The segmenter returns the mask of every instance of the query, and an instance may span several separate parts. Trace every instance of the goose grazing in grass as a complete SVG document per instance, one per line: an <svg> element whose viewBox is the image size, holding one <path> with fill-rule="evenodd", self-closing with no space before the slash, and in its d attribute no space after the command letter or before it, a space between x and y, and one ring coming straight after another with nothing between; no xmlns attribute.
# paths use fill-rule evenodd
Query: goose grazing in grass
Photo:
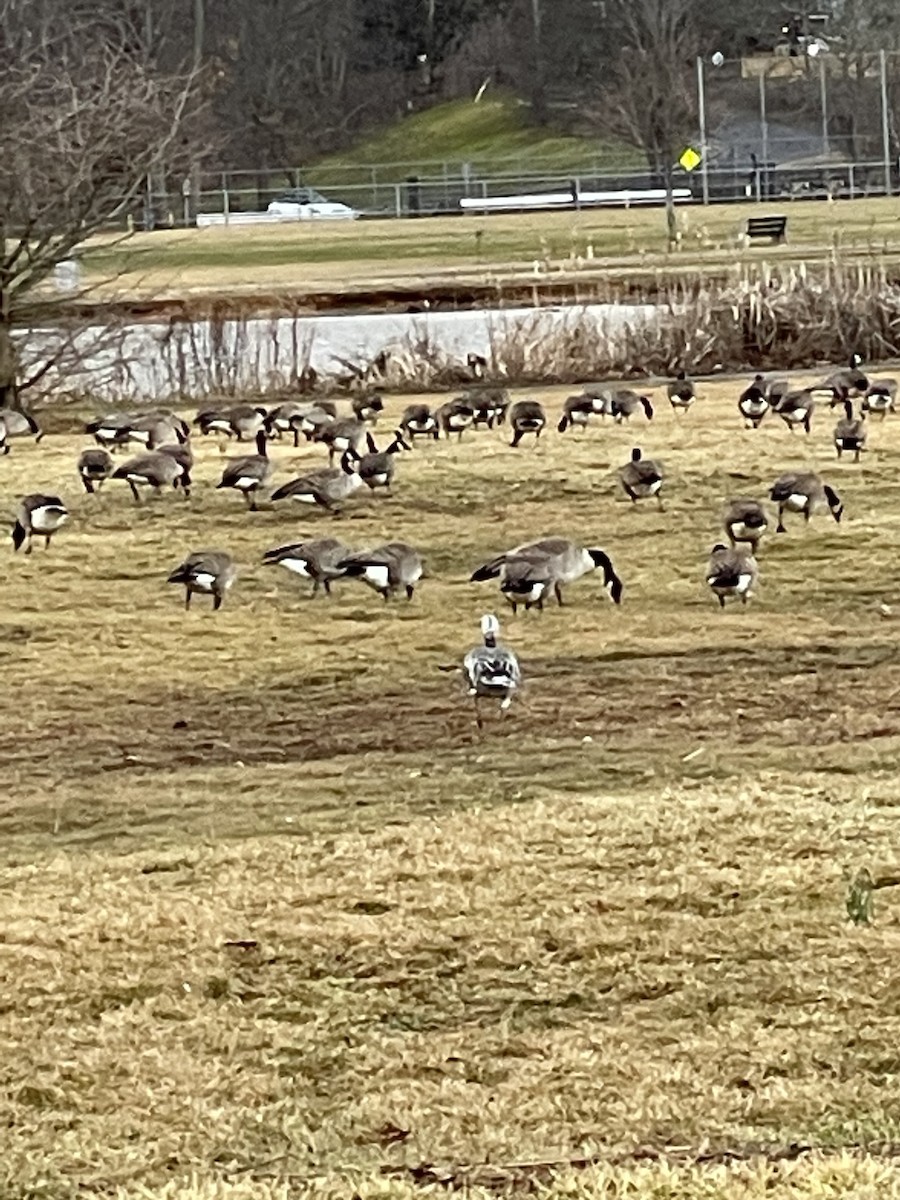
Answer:
<svg viewBox="0 0 900 1200"><path fill-rule="evenodd" d="M813 387L814 393L829 399L832 406L843 403L851 397L865 394L869 381L861 368L862 358L857 352L851 355L848 367L839 369L830 374L822 383Z"/></svg>
<svg viewBox="0 0 900 1200"><path fill-rule="evenodd" d="M164 488L170 486L176 489L184 485L185 495L190 495L190 479L189 474L185 485L185 472L182 464L169 454L158 451L150 451L129 459L116 469L111 476L114 479L123 479L129 484L135 503L141 504L140 487L151 487L158 497Z"/></svg>
<svg viewBox="0 0 900 1200"><path fill-rule="evenodd" d="M875 380L871 382L861 403L861 411L868 415L878 415L882 421L888 412L894 412L898 386L897 379L890 378L881 380Z"/></svg>
<svg viewBox="0 0 900 1200"><path fill-rule="evenodd" d="M534 434L537 441L546 424L546 414L541 404L536 401L522 400L512 405L509 414L510 425L513 431L513 436L510 445L516 448L526 434Z"/></svg>
<svg viewBox="0 0 900 1200"><path fill-rule="evenodd" d="M630 419L640 408L649 422L653 419L654 411L651 403L648 397L628 389L620 389L609 393L609 411L618 425Z"/></svg>
<svg viewBox="0 0 900 1200"><path fill-rule="evenodd" d="M257 511L257 493L268 484L273 472L273 465L267 454L267 438L264 430L260 430L256 437L257 453L232 459L227 463L217 489L230 488L240 491L251 511Z"/></svg>
<svg viewBox="0 0 900 1200"><path fill-rule="evenodd" d="M330 595L332 581L343 577L347 573L338 565L352 553L349 547L335 538L328 537L313 539L273 548L264 553L263 564L270 566L279 565L299 576L313 581L313 597L321 590Z"/></svg>
<svg viewBox="0 0 900 1200"><path fill-rule="evenodd" d="M308 409L300 421L300 429L308 441L319 441L322 430L337 420L335 405L324 401Z"/></svg>
<svg viewBox="0 0 900 1200"><path fill-rule="evenodd" d="M811 472L789 472L780 476L775 482L770 492L770 499L778 504L778 523L776 531L780 533L786 532L782 517L786 511L803 514L807 524L813 513L826 507L830 510L835 522L840 523L843 512L843 505L837 493L816 474Z"/></svg>
<svg viewBox="0 0 900 1200"><path fill-rule="evenodd" d="M160 445L155 453L171 457L181 468L181 478L178 485L184 490L185 496L190 496L191 480L191 473L194 463L193 451L189 442L177 442Z"/></svg>
<svg viewBox="0 0 900 1200"><path fill-rule="evenodd" d="M586 430L592 416L599 415L606 415L606 402L602 394L592 395L585 393L571 395L564 401L562 414L556 430L561 433L571 428L577 428L583 432Z"/></svg>
<svg viewBox="0 0 900 1200"><path fill-rule="evenodd" d="M764 378L761 374L757 374L752 382L741 394L738 400L738 408L746 428L757 429L771 407Z"/></svg>
<svg viewBox="0 0 900 1200"><path fill-rule="evenodd" d="M621 602L623 585L605 551L596 547L585 548L564 538L551 537L518 546L493 558L475 570L470 578L471 583L500 578L502 592L515 613L520 602L528 609L535 606L542 610L544 595L552 589L559 605L563 604L562 587L597 569L603 569L604 585L615 605Z"/></svg>
<svg viewBox="0 0 900 1200"><path fill-rule="evenodd" d="M759 543L768 528L768 514L760 501L747 497L738 497L727 504L723 519L723 526L732 546L744 544L749 546L753 554L756 553Z"/></svg>
<svg viewBox="0 0 900 1200"><path fill-rule="evenodd" d="M438 407L435 416L440 430L448 440L452 434L457 434L457 439L461 440L463 432L473 426L475 413L466 397L458 397Z"/></svg>
<svg viewBox="0 0 900 1200"><path fill-rule="evenodd" d="M339 562L338 566L348 577L359 578L380 594L386 602L402 588L405 592L408 600L412 600L416 585L423 575L424 567L420 554L411 546L401 542L391 542L366 551L350 554Z"/></svg>
<svg viewBox="0 0 900 1200"><path fill-rule="evenodd" d="M8 455L11 449L8 443L8 438L5 424L0 418L0 455Z"/></svg>
<svg viewBox="0 0 900 1200"><path fill-rule="evenodd" d="M765 395L769 402L770 406L773 410L777 407L778 402L792 390L790 380L785 377L775 376L765 381Z"/></svg>
<svg viewBox="0 0 900 1200"><path fill-rule="evenodd" d="M662 464L658 460L643 459L641 450L637 447L632 450L630 461L618 470L619 478L623 488L633 503L646 498L656 497L661 512L665 509L660 492L665 478Z"/></svg>
<svg viewBox="0 0 900 1200"><path fill-rule="evenodd" d="M513 652L499 643L500 626L496 616L488 614L481 618L482 644L474 647L467 652L463 660L463 670L469 694L474 700L476 723L480 730L482 723L479 701L483 699L499 700L501 715L508 710L521 681L521 671L517 658Z"/></svg>
<svg viewBox="0 0 900 1200"><path fill-rule="evenodd" d="M674 411L686 412L694 403L696 399L696 387L684 370L680 370L674 379L667 384L667 394Z"/></svg>
<svg viewBox="0 0 900 1200"><path fill-rule="evenodd" d="M107 449L114 450L127 446L129 441L129 432L133 421L137 419L133 414L123 413L110 413L94 419L85 425L85 432L93 436L98 445Z"/></svg>
<svg viewBox="0 0 900 1200"><path fill-rule="evenodd" d="M411 404L405 408L400 423L400 428L412 442L418 437L430 437L437 441L439 437L439 429L437 421L429 406L425 404Z"/></svg>
<svg viewBox="0 0 900 1200"><path fill-rule="evenodd" d="M213 433L223 434L229 438L234 437L239 441L250 441L258 437L259 432L265 429L269 411L264 407L245 404L222 409L202 410L196 414L194 421L203 436Z"/></svg>
<svg viewBox="0 0 900 1200"><path fill-rule="evenodd" d="M22 411L9 408L0 408L0 422L4 426L6 439L21 437L33 436L36 444L40 442L44 435L40 426L34 417Z"/></svg>
<svg viewBox="0 0 900 1200"><path fill-rule="evenodd" d="M786 423L793 433L801 426L808 435L811 431L811 422L815 407L815 396L810 388L787 391L772 406L772 410Z"/></svg>
<svg viewBox="0 0 900 1200"><path fill-rule="evenodd" d="M91 447L83 451L79 458L77 466L78 472L86 492L92 494L100 489L103 483L111 476L114 469L114 462L109 452L101 447Z"/></svg>
<svg viewBox="0 0 900 1200"><path fill-rule="evenodd" d="M189 554L186 558L168 577L167 582L171 584L182 584L185 588L185 608L189 610L193 593L213 596L213 611L220 608L227 593L237 579L237 569L230 555L222 551L202 550Z"/></svg>
<svg viewBox="0 0 900 1200"><path fill-rule="evenodd" d="M858 417L854 417L853 404L847 399L844 403L844 417L837 422L834 432L834 442L839 460L845 451L853 453L855 462L859 462L861 452L865 449L867 437L865 414Z"/></svg>
<svg viewBox="0 0 900 1200"><path fill-rule="evenodd" d="M294 448L298 448L300 435L302 431L302 422L313 406L310 402L288 401L269 411L265 424L266 432L270 438L281 438L287 434L292 435Z"/></svg>
<svg viewBox="0 0 900 1200"><path fill-rule="evenodd" d="M374 439L370 434L368 438L369 452L359 458L356 469L361 479L371 490L382 489L390 490L392 484L396 466L396 456L403 451L408 451L413 448L404 440L402 430L395 430L393 439L384 450L378 451Z"/></svg>
<svg viewBox="0 0 900 1200"><path fill-rule="evenodd" d="M133 442L149 450L155 450L164 444L187 441L190 431L186 423L174 414L161 412L150 412L132 420L123 434L127 442Z"/></svg>
<svg viewBox="0 0 900 1200"><path fill-rule="evenodd" d="M378 416L383 412L384 403L382 394L375 389L351 400L351 408L356 419L371 424L377 424Z"/></svg>
<svg viewBox="0 0 900 1200"><path fill-rule="evenodd" d="M492 429L496 426L504 424L510 402L508 393L505 389L497 387L487 387L471 390L465 394L465 399L473 411L473 428L485 427Z"/></svg>
<svg viewBox="0 0 900 1200"><path fill-rule="evenodd" d="M272 495L272 501L278 501L289 498L302 503L313 504L331 511L338 511L344 503L363 483L349 451L342 456L340 468L326 468L308 473L279 487Z"/></svg>
<svg viewBox="0 0 900 1200"><path fill-rule="evenodd" d="M16 552L24 545L24 554L29 555L32 551L32 541L34 534L45 538L45 547L49 547L53 535L68 519L69 513L64 503L58 496L34 493L24 496L19 504L12 533L13 548Z"/></svg>
<svg viewBox="0 0 900 1200"><path fill-rule="evenodd" d="M357 455L365 443L369 432L366 423L355 418L346 418L323 423L316 431L312 439L328 446L329 462L332 466L336 456L343 456L348 450Z"/></svg>
<svg viewBox="0 0 900 1200"><path fill-rule="evenodd" d="M748 548L741 546L728 547L722 544L716 544L712 549L706 570L706 581L723 609L728 598L740 599L742 603L746 604L752 593L758 579L758 564Z"/></svg>

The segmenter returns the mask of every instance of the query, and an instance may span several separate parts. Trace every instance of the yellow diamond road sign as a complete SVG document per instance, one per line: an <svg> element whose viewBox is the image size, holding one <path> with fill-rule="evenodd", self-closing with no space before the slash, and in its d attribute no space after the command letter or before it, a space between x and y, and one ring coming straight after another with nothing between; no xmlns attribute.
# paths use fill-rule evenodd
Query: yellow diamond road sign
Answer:
<svg viewBox="0 0 900 1200"><path fill-rule="evenodd" d="M679 158L680 165L688 172L693 171L702 161L701 155L691 147L687 147Z"/></svg>

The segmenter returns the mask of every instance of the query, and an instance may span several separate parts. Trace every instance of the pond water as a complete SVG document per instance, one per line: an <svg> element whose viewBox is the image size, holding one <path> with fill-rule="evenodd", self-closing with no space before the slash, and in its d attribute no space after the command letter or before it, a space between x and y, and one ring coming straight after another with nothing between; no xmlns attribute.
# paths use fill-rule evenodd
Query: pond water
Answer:
<svg viewBox="0 0 900 1200"><path fill-rule="evenodd" d="M403 371L426 361L433 368L466 362L467 354L479 355L500 366L521 361L523 354L538 362L551 358L569 338L586 338L612 345L630 328L646 326L657 319L658 311L653 305L595 305L402 313L375 313L190 322L139 323L113 328L92 326L67 335L55 328L34 329L22 338L23 357L30 364L56 359L46 377L51 389L71 394L90 394L111 404L180 398L198 400L209 394L238 395L292 386L305 367L313 367L320 377L340 377L362 372L383 354Z"/></svg>

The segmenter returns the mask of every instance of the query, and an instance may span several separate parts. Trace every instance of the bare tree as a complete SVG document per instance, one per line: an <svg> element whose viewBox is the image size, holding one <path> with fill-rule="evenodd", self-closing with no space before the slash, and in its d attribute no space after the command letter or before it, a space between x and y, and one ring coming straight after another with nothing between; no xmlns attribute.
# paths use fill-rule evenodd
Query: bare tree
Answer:
<svg viewBox="0 0 900 1200"><path fill-rule="evenodd" d="M698 45L693 0L610 0L607 11L621 38L620 49L602 89L604 122L645 153L652 174L666 190L667 226L670 245L677 241L673 197L675 164L680 152L695 134L697 101L694 71Z"/></svg>
<svg viewBox="0 0 900 1200"><path fill-rule="evenodd" d="M0 81L0 406L18 403L19 391L30 381L21 379L14 330L41 322L54 298L47 284L56 267L94 235L122 221L144 191L147 179L182 152L183 126L192 94L191 77L158 75L143 46L143 29L136 29L115 5L69 6L50 0L0 0L0 52L5 66Z"/></svg>

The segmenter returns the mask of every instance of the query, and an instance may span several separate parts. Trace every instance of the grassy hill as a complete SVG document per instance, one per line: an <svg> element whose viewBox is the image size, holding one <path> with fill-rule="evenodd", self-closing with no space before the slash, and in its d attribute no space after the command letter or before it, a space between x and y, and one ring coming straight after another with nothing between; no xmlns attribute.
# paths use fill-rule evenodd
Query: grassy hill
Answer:
<svg viewBox="0 0 900 1200"><path fill-rule="evenodd" d="M518 171L559 173L582 170L640 165L643 161L639 152L625 144L569 135L530 124L528 106L513 95L504 93L486 96L477 102L469 99L453 101L413 114L366 138L342 153L329 156L312 165L306 174L310 183L320 187L329 187L399 181L413 174L423 177L459 174L465 162L480 174Z"/></svg>

